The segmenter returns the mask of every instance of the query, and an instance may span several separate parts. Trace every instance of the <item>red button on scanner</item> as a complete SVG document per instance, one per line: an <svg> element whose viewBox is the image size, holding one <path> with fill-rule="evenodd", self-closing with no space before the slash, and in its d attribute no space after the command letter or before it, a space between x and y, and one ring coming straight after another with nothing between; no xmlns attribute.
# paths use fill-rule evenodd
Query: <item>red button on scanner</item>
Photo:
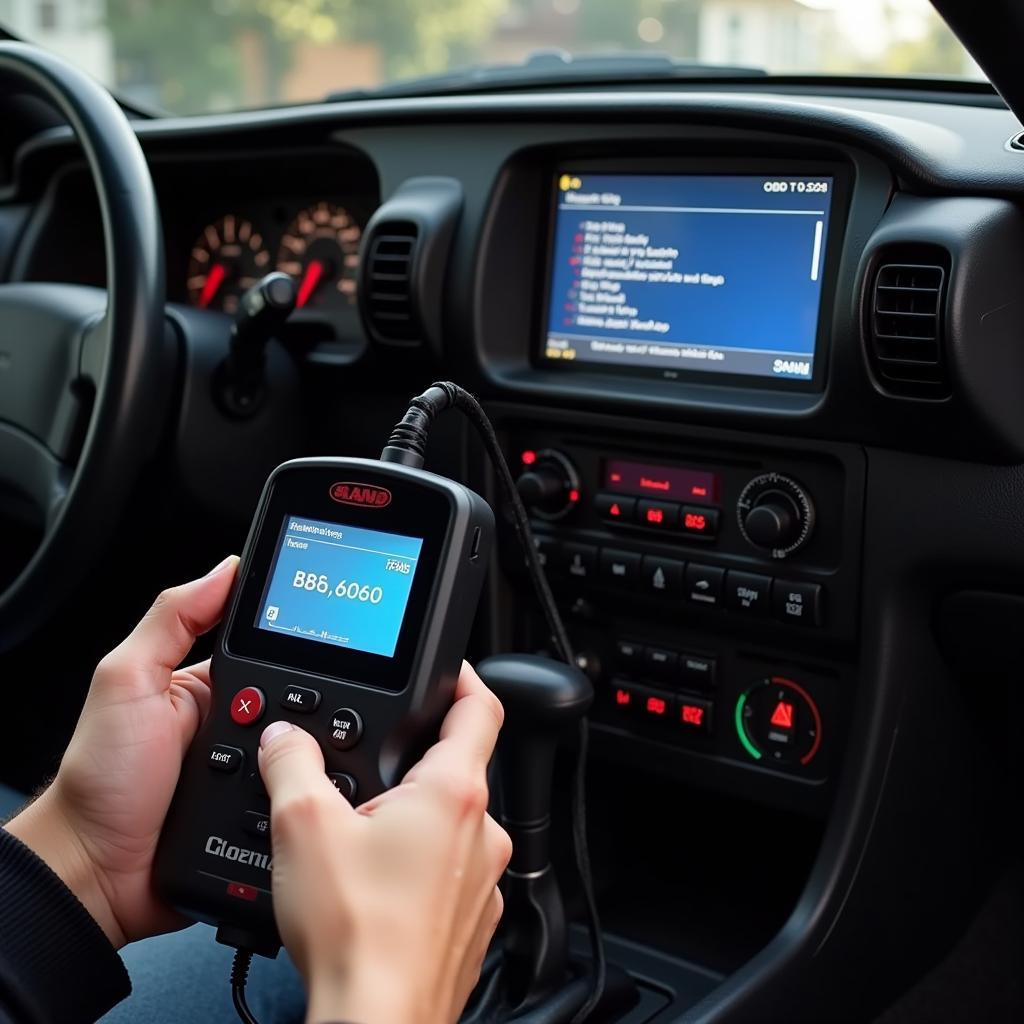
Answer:
<svg viewBox="0 0 1024 1024"><path fill-rule="evenodd" d="M256 723L263 715L266 703L263 692L258 688L250 686L243 688L236 693L232 699L230 713L232 719L237 725L246 726Z"/></svg>
<svg viewBox="0 0 1024 1024"><path fill-rule="evenodd" d="M254 887L235 882L229 882L226 891L229 896L250 902L256 901L258 897L258 889Z"/></svg>

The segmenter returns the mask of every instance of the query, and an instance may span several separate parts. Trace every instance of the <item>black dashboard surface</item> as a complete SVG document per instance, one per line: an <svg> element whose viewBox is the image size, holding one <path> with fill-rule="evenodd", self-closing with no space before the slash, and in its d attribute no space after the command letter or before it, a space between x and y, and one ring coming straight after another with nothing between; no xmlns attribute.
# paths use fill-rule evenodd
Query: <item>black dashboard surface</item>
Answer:
<svg viewBox="0 0 1024 1024"><path fill-rule="evenodd" d="M587 90L345 103L136 123L163 207L174 322L205 340L186 356L175 469L184 499L238 520L267 460L316 444L370 455L409 397L429 379L450 377L481 394L513 459L568 457L578 473L574 508L536 522L574 639L600 666L596 748L612 792L625 801L633 774L649 781L646 802L678 799L666 779L735 800L709 811L693 849L667 849L660 824L643 838L664 855L648 859L635 835L617 836L613 800L603 807L596 855L629 845L613 884L616 923L692 959L724 937L721 908L746 903L758 924L742 942L706 961L734 975L691 1019L825 1019L838 991L851 993L847 1014L864 1018L906 981L893 964L914 975L939 956L972 910L971 885L933 899L944 878L984 878L987 835L966 835L994 757L983 734L965 726L975 695L938 649L935 610L960 593L1015 596L1024 567L1023 489L1018 464L1024 459L1023 356L1017 330L1024 311L1024 154L1008 146L1022 126L993 96L866 93L738 88ZM563 374L537 363L551 175L568 161L613 160L683 167L712 162L832 167L849 188L837 209L821 381L803 392L712 382L641 380L579 370ZM458 204L448 211L418 311L437 336L394 345L373 336L353 308L323 320L330 329L273 352L286 400L266 432L219 420L198 370L215 366L227 318L186 308L187 251L205 224L235 207L284 231L297 209L323 199L347 207L369 238L409 179L403 211L411 211L441 181ZM86 191L53 185L73 176L74 148L68 132L50 129L23 148L0 204L0 239L20 237L0 259L18 276L79 280L98 265L103 240ZM871 345L872 300L880 266L923 262L942 271L940 386L906 389L882 379ZM601 515L602 460L612 456L718 474L721 529L714 539L652 532L672 503L646 523L618 524ZM744 485L776 474L811 489L820 516L814 541L788 560L747 544L742 533ZM538 649L546 642L512 555L495 571L481 618L481 640L490 650ZM814 751L824 715L825 754L808 773L793 763L760 761L743 708L771 693L799 719ZM613 565L625 573L655 564L654 590L670 578L713 587L736 577L773 599L774 616L756 620L740 608L700 605L703 594L664 595L620 589ZM772 834L775 813L785 813L798 867L769 901L713 876L716 863L772 873L790 859ZM718 730L686 744L653 723L614 717L636 696L658 717L671 709ZM717 667L717 690L675 685L658 660ZM824 594L818 626L789 621L782 594ZM706 887L705 935L686 932L687 878ZM462 436L444 451L448 471L487 479ZM805 999L795 1013L790 994L798 982ZM879 921L879 902L902 910Z"/></svg>

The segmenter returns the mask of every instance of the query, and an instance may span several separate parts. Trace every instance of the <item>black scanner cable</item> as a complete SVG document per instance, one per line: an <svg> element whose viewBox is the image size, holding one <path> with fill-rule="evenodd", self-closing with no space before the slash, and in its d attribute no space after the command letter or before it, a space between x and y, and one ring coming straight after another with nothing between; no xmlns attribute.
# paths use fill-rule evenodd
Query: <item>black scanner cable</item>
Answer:
<svg viewBox="0 0 1024 1024"><path fill-rule="evenodd" d="M496 472L503 495L511 507L514 527L525 557L528 571L559 655L567 664L576 665L572 646L539 558L528 516L493 426L477 399L457 384L448 381L436 383L411 401L408 411L394 429L381 457L382 461L399 463L418 468L423 466L428 432L435 418L447 409L456 408L467 417L479 435ZM587 999L571 1020L571 1024L582 1024L596 1009L604 993L607 967L596 902L587 838L586 811L586 771L589 743L589 725L585 717L580 721L572 807L572 833L577 870L584 899L593 963L593 986Z"/></svg>
<svg viewBox="0 0 1024 1024"><path fill-rule="evenodd" d="M423 467L429 430L437 416L450 409L456 409L465 415L478 433L497 474L501 490L512 511L514 528L525 558L527 568L559 657L568 664L576 665L572 646L539 558L528 516L492 424L477 399L459 385L447 381L435 383L411 401L407 412L395 426L379 460L417 468ZM571 1020L571 1024L583 1024L600 1003L605 988L607 967L596 902L587 839L586 808L586 770L589 742L588 720L584 717L580 722L572 807L572 828L575 859L584 900L593 962L593 984L589 995ZM253 952L237 944L231 971L232 998L236 1011L244 1024L259 1024L246 1003L245 988Z"/></svg>

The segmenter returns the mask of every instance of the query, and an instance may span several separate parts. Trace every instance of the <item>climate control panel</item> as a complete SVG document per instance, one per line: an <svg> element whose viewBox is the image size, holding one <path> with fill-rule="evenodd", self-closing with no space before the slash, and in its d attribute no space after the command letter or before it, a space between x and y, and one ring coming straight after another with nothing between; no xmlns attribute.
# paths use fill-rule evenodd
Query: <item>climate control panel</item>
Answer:
<svg viewBox="0 0 1024 1024"><path fill-rule="evenodd" d="M599 733L656 748L718 777L771 776L774 788L824 780L842 732L843 678L848 678L858 630L859 566L848 557L857 551L863 475L856 463L822 451L734 447L662 438L636 443L621 435L583 436L538 428L513 431L505 439L532 522L538 551L581 658L598 691L593 714ZM505 564L523 580L521 557L508 550ZM546 643L542 625L534 642Z"/></svg>

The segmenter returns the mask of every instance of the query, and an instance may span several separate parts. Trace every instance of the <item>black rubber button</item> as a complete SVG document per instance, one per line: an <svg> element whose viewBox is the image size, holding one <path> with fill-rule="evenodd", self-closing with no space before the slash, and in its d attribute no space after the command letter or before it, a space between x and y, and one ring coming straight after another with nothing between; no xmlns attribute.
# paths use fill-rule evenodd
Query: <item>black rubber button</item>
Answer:
<svg viewBox="0 0 1024 1024"><path fill-rule="evenodd" d="M354 747L360 740L363 730L363 724L360 715L354 710L350 708L341 708L333 713L330 726L329 742L333 748L342 751L346 751Z"/></svg>
<svg viewBox="0 0 1024 1024"><path fill-rule="evenodd" d="M209 766L213 769L221 772L232 773L238 770L242 763L244 756L242 749L227 745L217 744L212 747L208 759Z"/></svg>
<svg viewBox="0 0 1024 1024"><path fill-rule="evenodd" d="M321 695L318 691L313 689L290 685L283 692L280 701L280 707L302 713L311 713L317 709L320 703Z"/></svg>
<svg viewBox="0 0 1024 1024"><path fill-rule="evenodd" d="M253 811L247 811L243 813L242 824L243 831L250 835L266 838L270 837L270 816Z"/></svg>
<svg viewBox="0 0 1024 1024"><path fill-rule="evenodd" d="M339 792L349 801L352 802L357 791L357 784L355 779L350 775L346 773L328 773L328 778Z"/></svg>

